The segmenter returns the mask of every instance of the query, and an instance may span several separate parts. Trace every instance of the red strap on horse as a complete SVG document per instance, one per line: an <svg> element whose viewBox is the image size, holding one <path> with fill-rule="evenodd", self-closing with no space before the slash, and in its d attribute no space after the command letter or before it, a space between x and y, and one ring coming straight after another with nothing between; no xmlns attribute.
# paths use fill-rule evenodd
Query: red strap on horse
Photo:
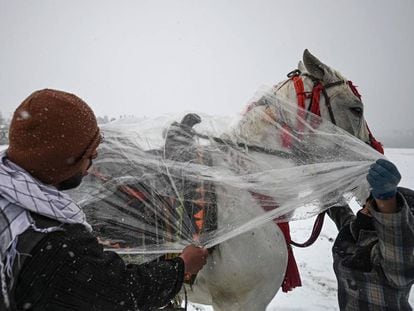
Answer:
<svg viewBox="0 0 414 311"><path fill-rule="evenodd" d="M298 243L294 241L290 240L290 244L295 246L297 247L304 248L309 246L313 244L319 236L320 233L323 225L324 219L326 213L322 211L317 217L314 224L311 235L308 240L302 243Z"/></svg>
<svg viewBox="0 0 414 311"><path fill-rule="evenodd" d="M297 115L297 119L296 130L300 132L304 130L303 118L304 119L306 113L304 109L305 109L305 102L307 97L304 88L303 80L298 75L294 75L292 78L297 94L298 105L301 109L298 110Z"/></svg>
<svg viewBox="0 0 414 311"><path fill-rule="evenodd" d="M361 95L357 89L357 88L353 83L352 81L348 80L347 82L348 86L352 89L351 90L354 94L356 96L361 100L362 96Z"/></svg>
<svg viewBox="0 0 414 311"><path fill-rule="evenodd" d="M376 150L382 154L384 154L384 149L382 143L376 140L372 134L367 124L366 124L369 135L370 145Z"/></svg>
<svg viewBox="0 0 414 311"><path fill-rule="evenodd" d="M302 78L298 75L294 75L291 79L292 79L297 95L298 106L302 108L303 109L305 109L305 104L306 96L304 88L304 86Z"/></svg>
<svg viewBox="0 0 414 311"><path fill-rule="evenodd" d="M288 222L278 223L279 227L283 233L287 244L288 250L288 261L284 279L282 285L282 291L287 292L292 290L296 287L302 286L300 275L291 245L302 248L307 247L311 245L315 242L319 235L321 231L324 219L325 213L323 212L317 216L312 232L311 236L308 240L303 243L299 243L292 241L290 234L290 228Z"/></svg>
<svg viewBox="0 0 414 311"><path fill-rule="evenodd" d="M297 94L298 104L298 106L304 109L305 107L306 93L305 95L303 80L297 75L293 75L291 78L294 84L295 89ZM292 146L292 141L290 133L289 135L290 129L288 124L284 124L283 127L284 130L281 135L282 146L285 148L291 148Z"/></svg>
<svg viewBox="0 0 414 311"><path fill-rule="evenodd" d="M323 88L324 88L322 84L320 83L319 83L313 88L312 93L311 112L316 115L321 116L320 109L320 99Z"/></svg>
<svg viewBox="0 0 414 311"><path fill-rule="evenodd" d="M384 151L382 143L376 140L370 132L369 139L370 137L370 143L372 147L382 154L384 154Z"/></svg>
<svg viewBox="0 0 414 311"><path fill-rule="evenodd" d="M299 270L295 259L291 245L290 227L288 222L277 223L283 234L286 241L288 253L288 260L284 279L281 287L283 292L288 292L292 290L296 287L302 286Z"/></svg>

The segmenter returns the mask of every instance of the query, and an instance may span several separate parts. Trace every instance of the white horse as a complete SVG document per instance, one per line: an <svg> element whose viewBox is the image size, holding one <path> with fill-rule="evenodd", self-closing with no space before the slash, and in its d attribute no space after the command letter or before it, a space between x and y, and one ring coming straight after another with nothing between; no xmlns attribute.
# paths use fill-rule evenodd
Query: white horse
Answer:
<svg viewBox="0 0 414 311"><path fill-rule="evenodd" d="M272 222L226 241L216 246L208 259L207 265L201 270L192 286L187 288L188 297L191 302L212 305L215 311L230 311L234 310L259 311L264 310L280 288L284 278L287 264L287 246L283 234L277 225ZM321 62L306 49L303 55L303 62L299 62L299 70L293 73L302 80L305 93L311 94L314 87L318 85L320 114L323 119L329 120L366 143L370 143L370 135L363 116L364 108L358 93L349 81L336 71ZM251 108L240 121L234 132L240 137L246 136L252 142L259 141L273 149L280 149L282 144L281 137L275 137L263 118L267 113L265 105L258 105ZM298 91L295 87L292 78L280 83L273 88L274 93L290 102L298 102ZM240 193L240 200L246 202L243 211L255 216L262 212L262 208L249 193ZM226 207L217 210L218 228L221 224L221 220L238 211L229 211ZM219 195L227 190L216 186L218 206L227 206L225 201L226 195ZM308 95L303 102L305 110L309 108L311 100Z"/></svg>

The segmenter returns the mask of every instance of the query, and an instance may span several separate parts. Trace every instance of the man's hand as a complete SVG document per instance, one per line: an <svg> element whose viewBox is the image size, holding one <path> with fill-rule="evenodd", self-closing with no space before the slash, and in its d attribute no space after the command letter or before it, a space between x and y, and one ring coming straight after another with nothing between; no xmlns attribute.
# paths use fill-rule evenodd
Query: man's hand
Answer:
<svg viewBox="0 0 414 311"><path fill-rule="evenodd" d="M207 262L208 250L204 248L197 247L193 245L188 245L188 246L184 248L183 252L179 255L183 259L185 266L185 273L193 274L197 274L206 263Z"/></svg>
<svg viewBox="0 0 414 311"><path fill-rule="evenodd" d="M401 179L401 176L396 166L391 162L387 160L383 159L379 159L371 166L367 176L367 179L372 189L372 194L375 199L380 200L386 200L396 197L397 187Z"/></svg>

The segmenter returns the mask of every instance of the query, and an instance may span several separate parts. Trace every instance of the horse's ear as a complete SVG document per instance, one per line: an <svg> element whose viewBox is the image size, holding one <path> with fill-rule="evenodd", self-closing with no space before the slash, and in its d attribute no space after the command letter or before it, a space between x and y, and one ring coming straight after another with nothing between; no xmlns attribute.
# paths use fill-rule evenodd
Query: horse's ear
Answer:
<svg viewBox="0 0 414 311"><path fill-rule="evenodd" d="M330 73L329 67L324 64L317 58L308 51L306 48L303 54L303 61L306 68L309 73L316 78L320 80L325 80L323 79L327 77L325 75Z"/></svg>
<svg viewBox="0 0 414 311"><path fill-rule="evenodd" d="M303 73L303 72L307 72L307 70L305 66L302 61L299 61L298 64L298 70Z"/></svg>

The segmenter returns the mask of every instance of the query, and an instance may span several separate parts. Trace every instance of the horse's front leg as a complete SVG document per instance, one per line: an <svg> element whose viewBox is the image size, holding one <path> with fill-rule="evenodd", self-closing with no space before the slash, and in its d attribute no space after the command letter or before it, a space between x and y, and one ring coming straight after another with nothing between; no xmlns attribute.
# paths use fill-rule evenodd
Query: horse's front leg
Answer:
<svg viewBox="0 0 414 311"><path fill-rule="evenodd" d="M278 227L271 222L258 228L240 235L219 245L209 257L207 264L199 274L193 287L189 292L190 301L213 305L215 311L230 311L234 310L263 311L275 295L280 287L284 277L287 261L287 250L284 236Z"/></svg>

